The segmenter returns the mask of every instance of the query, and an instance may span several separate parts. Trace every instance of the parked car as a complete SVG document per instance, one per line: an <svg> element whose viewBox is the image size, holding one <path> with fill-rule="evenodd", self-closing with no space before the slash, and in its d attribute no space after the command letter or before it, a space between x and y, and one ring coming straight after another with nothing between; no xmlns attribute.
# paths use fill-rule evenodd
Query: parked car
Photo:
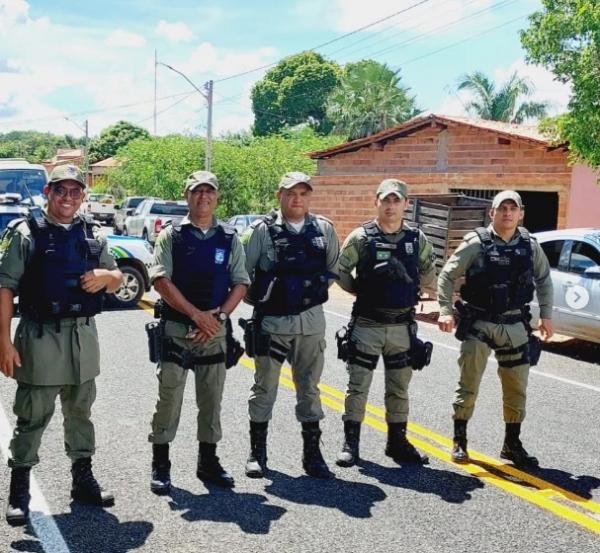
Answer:
<svg viewBox="0 0 600 553"><path fill-rule="evenodd" d="M45 168L41 165L30 163L24 159L18 158L0 158L0 194L19 194L23 198L33 198L33 202L41 207L44 200L43 190L48 180L48 178Z"/></svg>
<svg viewBox="0 0 600 553"><path fill-rule="evenodd" d="M125 198L121 204L115 205L115 211L113 225L113 231L116 236L122 234L123 229L126 217L132 215L140 203L148 197L144 196L131 196Z"/></svg>
<svg viewBox="0 0 600 553"><path fill-rule="evenodd" d="M133 237L109 235L107 241L110 251L115 258L118 266L123 274L123 284L113 293L108 295L109 302L120 308L130 308L135 306L145 292L150 290L150 283L148 271L154 262L153 247L145 240Z"/></svg>
<svg viewBox="0 0 600 553"><path fill-rule="evenodd" d="M600 229L584 228L541 232L534 234L549 260L554 291L553 320L555 331L560 334L584 340L600 343ZM539 306L535 297L531 307L536 322L539 316Z"/></svg>
<svg viewBox="0 0 600 553"><path fill-rule="evenodd" d="M115 201L113 196L109 194L89 192L81 206L80 210L81 212L92 216L95 220L104 222L108 225L112 225L114 220L115 212Z"/></svg>
<svg viewBox="0 0 600 553"><path fill-rule="evenodd" d="M136 238L108 235L107 240L108 246L124 276L122 286L113 293L106 296L109 302L118 307L127 308L135 306L145 291L149 291L150 285L148 270L154 262L152 246L146 241ZM22 201L19 194L0 194L0 236L11 220L27 216L34 209L36 216L41 214L41 207L33 205L31 200Z"/></svg>
<svg viewBox="0 0 600 553"><path fill-rule="evenodd" d="M261 219L265 217L265 215L251 214L244 214L231 217L227 222L230 225L234 226L239 235L253 222L258 219Z"/></svg>
<svg viewBox="0 0 600 553"><path fill-rule="evenodd" d="M126 218L123 229L123 235L137 236L147 240L153 244L163 225L170 221L175 222L179 222L188 212L188 204L184 201L170 201L166 200L149 198L141 202L136 209L134 213Z"/></svg>

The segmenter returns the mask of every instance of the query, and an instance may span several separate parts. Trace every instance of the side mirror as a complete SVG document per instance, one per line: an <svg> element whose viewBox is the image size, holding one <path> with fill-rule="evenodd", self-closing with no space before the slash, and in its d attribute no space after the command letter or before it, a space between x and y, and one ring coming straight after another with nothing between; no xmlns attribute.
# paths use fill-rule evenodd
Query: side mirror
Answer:
<svg viewBox="0 0 600 553"><path fill-rule="evenodd" d="M134 213L134 209L132 208L128 208L126 211L126 216L129 216L133 214Z"/></svg>
<svg viewBox="0 0 600 553"><path fill-rule="evenodd" d="M584 276L588 278L596 279L600 279L600 266L594 266L587 268L584 272Z"/></svg>

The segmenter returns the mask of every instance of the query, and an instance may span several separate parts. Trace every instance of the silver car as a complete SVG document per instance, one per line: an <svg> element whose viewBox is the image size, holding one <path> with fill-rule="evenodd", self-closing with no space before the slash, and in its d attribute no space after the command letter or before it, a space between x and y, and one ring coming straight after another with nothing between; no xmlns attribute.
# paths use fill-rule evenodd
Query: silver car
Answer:
<svg viewBox="0 0 600 553"><path fill-rule="evenodd" d="M144 196L131 196L125 198L121 204L115 206L115 214L113 224L113 230L115 235L119 235L122 234L123 229L126 217L132 215L140 203L148 197Z"/></svg>
<svg viewBox="0 0 600 553"><path fill-rule="evenodd" d="M553 320L555 331L560 334L600 344L600 229L570 229L542 232L534 234L549 260L554 290ZM534 319L536 322L540 314L536 297L532 303Z"/></svg>
<svg viewBox="0 0 600 553"><path fill-rule="evenodd" d="M126 217L123 229L123 235L135 236L143 238L153 244L163 225L170 221L175 222L179 222L188 212L188 206L186 201L173 201L149 198L141 202L137 207L132 215Z"/></svg>

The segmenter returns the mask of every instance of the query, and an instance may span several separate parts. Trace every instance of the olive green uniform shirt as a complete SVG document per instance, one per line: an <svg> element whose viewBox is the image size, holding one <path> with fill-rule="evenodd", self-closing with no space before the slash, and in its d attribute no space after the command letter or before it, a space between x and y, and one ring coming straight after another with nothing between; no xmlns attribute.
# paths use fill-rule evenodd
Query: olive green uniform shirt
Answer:
<svg viewBox="0 0 600 553"><path fill-rule="evenodd" d="M440 315L449 315L453 313L452 306L453 294L456 281L465 274L478 257L483 258L484 254L479 237L474 231L466 235L463 241L445 264L438 278L438 299L440 306ZM547 319L552 319L553 288L548 260L544 252L535 238L531 236L531 245L533 257L533 266L534 280L540 311L540 318ZM491 223L488 227L494 242L500 245L512 245L518 242L519 236L518 230L510 240L506 243L494 230Z"/></svg>
<svg viewBox="0 0 600 553"><path fill-rule="evenodd" d="M367 233L362 225L352 231L346 239L341 249L339 259L339 283L342 288L351 294L356 295L356 277L352 274L361 259L365 259L369 255L368 248ZM421 287L433 288L436 278L435 255L433 248L423 232L419 230L419 252L418 267ZM405 237L405 230L410 228L404 223L399 231L392 233L385 233L379 229L384 237L391 243L397 243ZM382 314L389 315L399 314L408 311L411 307L395 309L381 309ZM368 320L358 316L360 324L368 324Z"/></svg>
<svg viewBox="0 0 600 553"><path fill-rule="evenodd" d="M254 280L254 274L257 267L264 271L272 270L276 261L276 252L266 222L262 221L252 226L243 233L242 238L246 253L246 266L251 279ZM322 305L317 305L297 315L271 316L265 316L262 323L262 327L265 332L277 334L299 334L308 335L321 334L325 332L325 318ZM332 273L336 273L339 251L339 241L331 222L322 216L309 213L305 218L305 225L300 232L302 232L309 221L315 221L324 236L326 244L326 269ZM276 213L275 224L283 225L292 233L298 233L288 222L284 220L279 209ZM334 282L330 279L329 286Z"/></svg>
<svg viewBox="0 0 600 553"><path fill-rule="evenodd" d="M22 362L21 367L15 367L14 376L17 381L34 385L78 385L99 375L99 350L97 334L94 320L83 317L60 319L60 332L56 332L55 322L43 323L40 337L40 325L23 315L17 328L14 341ZM31 231L25 220L9 227L0 239L0 288L10 288L17 297L20 282L31 259L35 246ZM101 226L85 221L84 224L91 224L94 237L100 242L101 248L99 267L115 271L118 267L113 257L109 252L106 239L101 233ZM48 223L60 227L47 213L42 213ZM82 219L76 214L73 224L78 224Z"/></svg>
<svg viewBox="0 0 600 553"><path fill-rule="evenodd" d="M169 225L160 232L155 244L154 249L155 264L150 271L150 279L153 284L157 278L165 277L171 280L173 272L173 263L172 240L173 226ZM231 287L240 284L249 285L250 281L246 270L244 249L241 244L239 237L235 234L232 239L230 256L228 262L228 268L230 275ZM210 228L205 232L194 225L187 216L181 221L181 225L191 225L194 236L201 240L206 240L212 238L217 231L220 222L214 216Z"/></svg>

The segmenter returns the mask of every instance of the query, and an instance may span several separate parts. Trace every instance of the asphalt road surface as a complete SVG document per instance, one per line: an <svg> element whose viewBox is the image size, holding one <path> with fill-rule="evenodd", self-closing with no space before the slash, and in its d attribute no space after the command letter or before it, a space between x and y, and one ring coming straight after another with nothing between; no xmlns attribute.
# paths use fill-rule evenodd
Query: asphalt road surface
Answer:
<svg viewBox="0 0 600 553"><path fill-rule="evenodd" d="M531 371L528 399L528 416L523 427L523 441L528 450L540 459L541 469L528 474L502 462L499 457L503 434L500 386L493 357L484 377L474 417L469 426L469 447L474 462L460 467L449 460L452 433L451 404L457 379L457 341L428 322L420 322L420 336L435 343L432 364L414 375L411 387L410 440L432 460L426 467L399 466L384 455L383 369L380 362L373 381L367 419L363 427L360 466L344 469L333 464L342 440L341 414L347 374L342 363L336 359L334 332L349 320L349 298L336 292L327 306L328 337L322 395L326 417L322 424L324 454L337 478L323 483L305 475L301 469L301 429L294 416L294 393L289 368L284 368L268 442L270 471L264 480L246 479L243 469L248 450L247 399L253 376L253 361L246 358L229 371L223 403L224 438L218 449L222 463L236 478L236 489L226 490L206 486L196 479L195 401L191 384L187 388L179 432L171 449L173 490L170 496L157 497L149 491L151 445L146 441L157 390L154 368L147 359L144 324L152 319L148 303L135 310L107 312L98 317L103 367L93 414L98 441L93 467L100 483L115 494L116 506L105 510L71 504L69 463L63 451L60 406L44 436L40 452L41 462L33 471L32 523L24 528L10 528L4 520L10 473L4 462L0 468L0 551L96 553L137 551L152 552L408 552L600 552L600 355L597 346L579 343L554 344L543 353L540 365ZM5 461L14 419L11 408L16 383L0 377L0 451ZM249 315L248 306L240 306L234 317Z"/></svg>

